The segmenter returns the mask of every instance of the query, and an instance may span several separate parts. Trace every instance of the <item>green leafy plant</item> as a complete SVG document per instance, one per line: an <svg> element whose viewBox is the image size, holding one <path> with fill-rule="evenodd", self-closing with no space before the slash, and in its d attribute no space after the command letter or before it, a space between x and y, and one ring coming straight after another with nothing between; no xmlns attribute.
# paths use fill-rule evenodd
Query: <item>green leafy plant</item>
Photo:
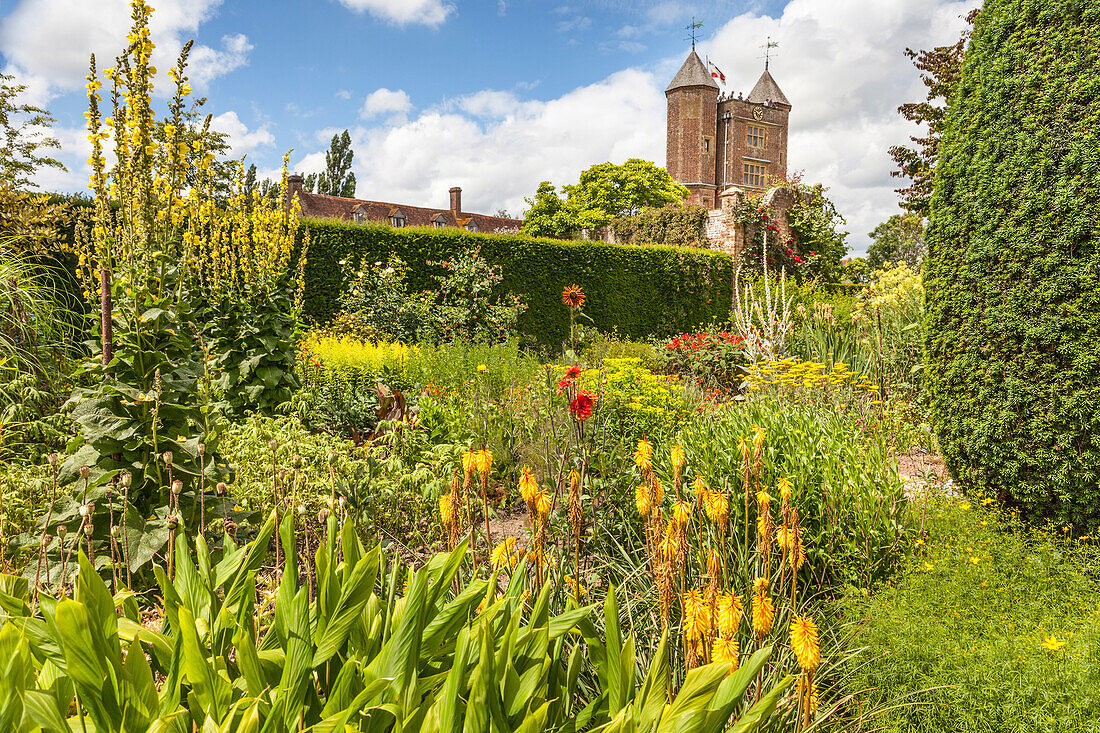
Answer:
<svg viewBox="0 0 1100 733"><path fill-rule="evenodd" d="M287 558L272 608L256 607L257 582L276 523L270 516L251 545L238 548L227 537L223 557L213 564L201 537L193 555L183 535L177 536L173 578L158 567L158 581L164 600L164 624L159 632L141 626L133 596L114 597L82 555L73 598L45 599L32 613L26 584L4 579L0 600L4 622L0 630L0 677L9 693L0 704L0 725L12 730L59 733L87 723L100 732L188 729L293 731L303 727L337 730L514 731L575 730L584 726L717 733L738 717L737 730L748 730L771 717L793 677L788 677L748 705L744 695L771 652L762 648L736 673L722 663L693 670L675 696L667 698L667 637L661 641L642 683L635 680L635 639L621 635L614 591L604 606L606 636L589 619L591 606L553 614L549 607L551 588L548 584L527 605L518 572L502 594L487 578L460 582L459 571L467 548L434 557L418 570L363 547L347 525L340 531L332 514L310 573L317 585L300 586L291 517L278 528ZM158 690L155 673L164 675Z"/></svg>
<svg viewBox="0 0 1100 733"><path fill-rule="evenodd" d="M1021 0L986 2L978 16L947 111L938 156L926 240L930 249L925 272L924 350L934 423L948 468L963 486L985 488L1036 518L1047 517L1093 529L1100 523L1100 410L1100 380L1095 379L1100 358L1100 287L1100 236L1093 214L1100 186L1098 167L1100 96L1094 93L1100 46L1097 41L1098 7L1087 0L1058 0L1038 4Z"/></svg>

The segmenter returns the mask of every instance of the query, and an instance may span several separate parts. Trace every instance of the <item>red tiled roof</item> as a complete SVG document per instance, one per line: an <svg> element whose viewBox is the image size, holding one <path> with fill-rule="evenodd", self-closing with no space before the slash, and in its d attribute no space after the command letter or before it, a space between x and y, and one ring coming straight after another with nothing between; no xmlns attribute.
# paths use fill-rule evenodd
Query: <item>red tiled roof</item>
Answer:
<svg viewBox="0 0 1100 733"><path fill-rule="evenodd" d="M406 218L406 226L433 226L433 222L441 216L446 226L466 227L473 221L478 231L484 233L515 233L522 227L522 220L464 212L455 212L444 209L436 209L383 202L362 200L297 191L303 217L334 218L352 221L360 220L390 224L392 216L399 212Z"/></svg>

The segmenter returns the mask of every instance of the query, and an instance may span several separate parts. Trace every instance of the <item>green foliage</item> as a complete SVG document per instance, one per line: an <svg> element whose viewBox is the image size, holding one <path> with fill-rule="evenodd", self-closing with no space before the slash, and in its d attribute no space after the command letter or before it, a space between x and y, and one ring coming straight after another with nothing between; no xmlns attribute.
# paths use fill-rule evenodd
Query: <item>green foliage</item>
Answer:
<svg viewBox="0 0 1100 733"><path fill-rule="evenodd" d="M421 332L432 342L452 341L456 339L497 343L513 336L518 319L526 309L520 297L513 293L503 291L501 284L503 280L501 265L489 265L481 255L479 246L462 250L443 261L427 261L427 267L443 267L444 274L436 276L436 286L427 296L433 306L423 309L425 324Z"/></svg>
<svg viewBox="0 0 1100 733"><path fill-rule="evenodd" d="M663 435L684 423L690 408L683 387L674 376L655 374L641 366L639 358L608 358L603 361L603 369L598 372L591 370L585 374L586 380L593 385L598 384L602 403L601 412L616 435L631 443L647 436Z"/></svg>
<svg viewBox="0 0 1100 733"><path fill-rule="evenodd" d="M18 102L17 98L26 91L26 85L14 84L14 76L0 73L0 181L13 188L23 188L32 186L31 176L40 168L47 167L65 170L64 164L42 153L48 148L60 149L60 142L47 132L55 120L49 112L33 105Z"/></svg>
<svg viewBox="0 0 1100 733"><path fill-rule="evenodd" d="M839 606L843 614L860 622L856 645L869 645L867 660L856 663L843 691L855 693L862 704L875 699L885 702L908 700L913 704L895 706L880 722L884 730L966 733L995 730L1046 733L1100 731L1100 612L1100 597L1094 579L1098 552L1095 545L1066 540L1063 530L1041 531L1028 527L1006 511L987 511L962 500L937 498L913 509L926 519L928 532L893 584L880 586L868 597L861 593L850 594ZM1051 636L1066 645L1056 652L1041 646Z"/></svg>
<svg viewBox="0 0 1100 733"><path fill-rule="evenodd" d="M35 459L50 447L58 448L66 442L63 416L55 414L63 399L61 392L68 389L68 373L76 352L75 344L77 315L65 305L63 292L58 287L55 269L43 263L40 258L12 254L0 243L0 458L23 456Z"/></svg>
<svg viewBox="0 0 1100 733"><path fill-rule="evenodd" d="M610 223L618 242L625 244L656 244L682 246L707 246L705 231L708 213L706 207L696 204L674 203L658 208L647 208L635 214L615 218Z"/></svg>
<svg viewBox="0 0 1100 733"><path fill-rule="evenodd" d="M797 247L805 262L801 270L805 277L816 278L833 283L839 279L840 264L848 249L846 242L847 232L840 230L845 222L833 203L826 195L828 189L821 184L807 186L799 184L795 189L796 194L794 203L788 211L789 226Z"/></svg>
<svg viewBox="0 0 1100 733"><path fill-rule="evenodd" d="M354 157L349 132L345 129L342 134L334 134L331 140L329 150L325 153L326 169L320 173L311 173L306 176L304 182L304 190L321 194L353 198L355 193L356 181L355 174L350 172L352 162Z"/></svg>
<svg viewBox="0 0 1100 733"><path fill-rule="evenodd" d="M693 334L689 333L679 335L660 345L657 352L663 363L665 373L681 375L692 380L701 387L737 393L744 378L745 357L743 347L744 342L741 336L722 331L718 332L705 331Z"/></svg>
<svg viewBox="0 0 1100 733"><path fill-rule="evenodd" d="M300 384L294 373L295 356L294 335L296 324L294 297L288 290L259 290L250 296L246 310L237 299L226 298L212 305L206 313L204 335L210 339L211 367L216 375L214 383L221 397L220 406L228 416L238 417L248 412L271 413L276 406L289 400Z"/></svg>
<svg viewBox="0 0 1100 733"><path fill-rule="evenodd" d="M113 351L110 361L103 365L99 340L89 340L90 357L75 373L85 385L75 390L70 400L73 420L79 429L78 449L65 460L59 481L64 485L74 481L81 466L89 466L98 482L102 475L128 471L133 477L133 499L141 513L167 502L169 484L162 454L170 450L174 457L173 475L189 486L200 473L197 446L202 441L206 446L207 482L221 481L222 470L216 457L218 430L213 421L211 401L200 405L201 394L210 398L208 373L204 367L204 353L195 337L197 329L186 299L177 299L174 289L179 274L177 265L162 255L144 281L116 279L111 289L115 307Z"/></svg>
<svg viewBox="0 0 1100 733"><path fill-rule="evenodd" d="M576 212L567 205L566 201L559 196L555 187L548 181L541 181L533 198L526 198L525 201L529 208L524 215L523 233L537 237L549 237L563 239L572 237L579 227Z"/></svg>
<svg viewBox="0 0 1100 733"><path fill-rule="evenodd" d="M887 263L896 263L903 262L912 270L919 272L922 260L928 251L924 241L924 221L913 213L892 215L887 221L877 225L869 235L874 241L869 247L867 253L867 264L872 271L880 269Z"/></svg>
<svg viewBox="0 0 1100 733"><path fill-rule="evenodd" d="M576 213L578 224L581 228L594 228L608 223L614 218L634 215L648 208L658 209L668 204L680 202L688 196L687 189L672 179L666 170L649 161L633 158L619 165L608 162L592 165L581 173L577 184L564 186L563 190L568 196L568 206Z"/></svg>
<svg viewBox="0 0 1100 733"><path fill-rule="evenodd" d="M1093 528L1100 523L1100 381L1100 229L1100 75L1100 8L1085 0L989 0L979 14L959 81L952 95L940 150L928 232L929 258L925 273L926 310L924 340L936 428L949 469L963 485L984 487L1021 508L1027 516L1047 516Z"/></svg>
<svg viewBox="0 0 1100 733"><path fill-rule="evenodd" d="M422 315L417 303L408 296L406 284L406 264L394 254L384 265L379 261L356 272L341 300L343 324L339 326L344 332L361 340L412 343L416 340L421 327Z"/></svg>
<svg viewBox="0 0 1100 733"><path fill-rule="evenodd" d="M252 544L238 549L227 536L221 558L213 563L201 537L193 554L182 534L175 541L174 579L157 571L166 624L160 632L143 628L134 599L114 598L82 554L73 599L45 599L32 615L26 584L3 583L0 679L8 693L0 704L0 727L31 733L54 733L92 724L96 731L125 733L152 730L264 730L281 733L302 729L376 731L399 730L456 733L462 730L571 731L586 727L715 733L740 716L742 731L768 720L794 678L789 675L750 704L743 697L771 654L771 646L759 650L734 674L725 663L693 669L676 695L666 698L669 639L664 635L639 679L633 634L622 635L614 590L606 596L604 633L590 618L592 606L556 613L550 610L551 584L546 584L527 607L521 573L499 594L495 580L462 578L459 570L467 548L433 558L418 569L363 546L347 524L341 530L332 515L307 573L317 586L299 587L292 518L285 520L277 533L290 560L280 580L273 612L256 605L257 576L276 528L273 514Z"/></svg>
<svg viewBox="0 0 1100 733"><path fill-rule="evenodd" d="M562 186L563 199L549 181L541 182L533 198L525 200L529 207L524 216L524 233L534 236L565 238L573 236L578 230L598 228L615 220L636 215L647 209L661 209L669 204L680 204L688 195L688 190L672 179L666 170L649 161L638 159L629 159L619 166L609 162L592 165L582 172L577 184ZM638 242L677 244L682 242L659 240L637 239ZM689 228L693 216L689 214L681 225ZM650 224L646 231L652 235L654 225Z"/></svg>
<svg viewBox="0 0 1100 733"><path fill-rule="evenodd" d="M914 529L898 476L889 462L884 444L863 440L842 417L802 402L761 397L705 409L679 435L691 471L715 481L729 477L731 493L730 516L733 527L745 525L740 479L742 459L737 447L741 438L751 441L756 425L766 430L763 454L764 475L763 488L771 489L781 477L792 482L804 533L807 563L820 582L866 585L891 573L897 547L913 538ZM755 504L751 521L755 533Z"/></svg>
<svg viewBox="0 0 1100 733"><path fill-rule="evenodd" d="M408 289L415 292L429 289L445 271L427 261L443 261L477 245L488 264L501 267L501 290L520 295L528 309L518 318L518 331L545 346L557 347L569 337L569 314L561 302L562 288L576 282L590 296L584 307L598 329L634 339L668 335L728 317L732 290L732 267L729 255L700 249L632 246L566 242L515 235L486 235L452 229L402 228L312 220L308 224L310 231L309 259L305 266L305 315L323 323L335 315L351 274L397 254L408 266Z"/></svg>

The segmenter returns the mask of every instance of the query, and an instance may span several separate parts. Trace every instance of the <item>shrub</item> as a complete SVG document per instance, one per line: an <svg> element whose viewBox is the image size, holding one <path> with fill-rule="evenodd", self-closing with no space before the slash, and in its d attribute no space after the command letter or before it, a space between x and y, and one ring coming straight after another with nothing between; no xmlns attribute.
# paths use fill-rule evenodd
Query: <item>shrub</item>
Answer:
<svg viewBox="0 0 1100 733"><path fill-rule="evenodd" d="M584 376L589 384L600 383L599 392L604 404L600 408L606 415L609 424L618 435L632 442L644 437L664 434L670 429L683 422L688 410L683 387L674 376L654 374L640 365L640 360L635 358L604 359L602 371L588 370Z"/></svg>
<svg viewBox="0 0 1100 733"><path fill-rule="evenodd" d="M730 485L730 521L735 528L744 526L745 518L741 486L742 458L738 445L745 438L751 451L755 428L763 428L762 481L753 488L767 490L776 501L774 486L782 477L791 482L806 536L806 556L818 589L846 583L868 586L874 580L890 574L898 550L912 538L913 529L899 479L881 443L861 440L844 419L814 406L785 400L760 399L743 402L728 402L700 413L679 433L690 471L705 477L712 487ZM756 532L755 507L752 503L752 533Z"/></svg>
<svg viewBox="0 0 1100 733"><path fill-rule="evenodd" d="M1100 230L1095 226L1100 210L1100 8L1091 0L989 0L978 16L959 80L951 98L938 162L927 237L929 253L925 282L924 343L936 429L950 471L963 485L985 487L1031 516L1048 516L1093 527L1100 523L1100 323Z"/></svg>
<svg viewBox="0 0 1100 733"><path fill-rule="evenodd" d="M696 248L648 247L539 239L521 235L488 235L450 229L406 228L311 220L309 254L304 273L305 291L304 314L321 323L337 314L341 297L350 282L347 274L398 255L408 266L408 291L417 292L432 288L444 268L426 263L444 261L473 246L479 246L481 255L491 265L501 267L502 290L520 295L528 308L518 319L518 332L546 347L558 347L568 338L569 316L560 299L563 286L576 283L591 295L584 308L598 329L632 339L671 335L706 323L728 319L732 288L732 260L727 254Z"/></svg>
<svg viewBox="0 0 1100 733"><path fill-rule="evenodd" d="M706 207L696 204L672 204L656 209L646 209L637 214L614 219L611 223L617 242L624 244L657 244L693 247L706 247L707 243L705 234L708 211Z"/></svg>
<svg viewBox="0 0 1100 733"><path fill-rule="evenodd" d="M743 337L725 332L712 333L701 332L694 334L686 333L675 337L662 345L658 351L665 364L665 369L672 373L689 377L701 386L726 390L738 390L742 381L744 364Z"/></svg>
<svg viewBox="0 0 1100 733"><path fill-rule="evenodd" d="M971 732L1004 731L1059 733L1100 730L1100 678L1096 672L1100 654L1100 596L1093 581L1097 558L1096 546L1065 540L1063 530L1045 531L1027 527L1008 511L978 508L994 500L938 499L914 510L927 517L928 532L893 583L878 587L873 594L851 593L838 606L861 630L853 642L870 647L866 658L855 664L846 682L862 703L904 701L879 722L882 730ZM1055 651L1042 646L1052 638L1054 647L1065 641L1064 647Z"/></svg>

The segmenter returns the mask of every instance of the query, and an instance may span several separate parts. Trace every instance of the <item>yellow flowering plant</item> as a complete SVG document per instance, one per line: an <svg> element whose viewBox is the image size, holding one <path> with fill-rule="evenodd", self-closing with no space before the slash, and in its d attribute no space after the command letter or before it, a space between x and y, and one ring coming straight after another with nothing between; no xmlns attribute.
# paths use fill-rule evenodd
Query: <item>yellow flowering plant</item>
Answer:
<svg viewBox="0 0 1100 733"><path fill-rule="evenodd" d="M191 516L228 469L216 451L224 412L267 407L287 396L291 385L293 309L277 302L300 275L297 209L244 197L240 174L224 200L215 181L216 136L210 130L210 116L198 126L185 104L192 91L185 72L192 43L186 43L169 74L171 93L164 118L154 113L154 45L149 32L153 8L139 0L131 0L131 28L116 64L100 73L93 54L87 79L90 186L95 202L89 227L77 227L78 272L87 298L99 308L97 343L79 373L87 387L77 391L69 402L79 433L79 448L63 465L58 479L71 482L81 466L88 466L91 489L112 482L124 470L132 479L126 498L133 507L133 520L123 522L121 545L136 546L142 536L160 536L156 527L198 526ZM182 483L179 491L168 493L173 481ZM248 302L249 319L243 318L243 302Z"/></svg>

